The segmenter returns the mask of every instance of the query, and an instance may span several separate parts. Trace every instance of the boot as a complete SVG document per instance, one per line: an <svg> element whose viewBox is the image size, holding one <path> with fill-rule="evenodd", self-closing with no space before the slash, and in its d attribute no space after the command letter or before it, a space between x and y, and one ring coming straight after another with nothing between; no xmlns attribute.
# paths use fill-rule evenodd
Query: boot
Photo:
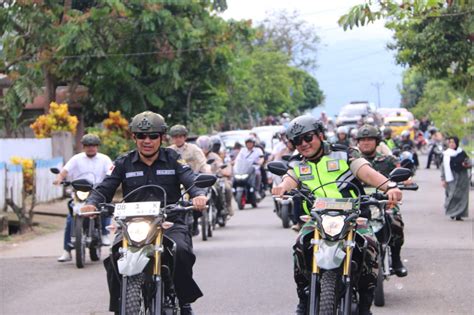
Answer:
<svg viewBox="0 0 474 315"><path fill-rule="evenodd" d="M193 311L190 303L187 303L180 306L180 314L183 315L193 315L194 313Z"/></svg>
<svg viewBox="0 0 474 315"><path fill-rule="evenodd" d="M308 312L306 312L308 301L308 296L304 287L297 287L297 294L299 298L299 301L297 305L295 314L298 315L304 315Z"/></svg>
<svg viewBox="0 0 474 315"><path fill-rule="evenodd" d="M359 289L359 315L372 315L372 314L370 310L374 296L374 288L370 288L372 289Z"/></svg>
<svg viewBox="0 0 474 315"><path fill-rule="evenodd" d="M403 264L400 256L401 246L390 246L391 250L392 258L392 268L395 274L399 277L403 277L407 276L407 272L408 273L406 268Z"/></svg>

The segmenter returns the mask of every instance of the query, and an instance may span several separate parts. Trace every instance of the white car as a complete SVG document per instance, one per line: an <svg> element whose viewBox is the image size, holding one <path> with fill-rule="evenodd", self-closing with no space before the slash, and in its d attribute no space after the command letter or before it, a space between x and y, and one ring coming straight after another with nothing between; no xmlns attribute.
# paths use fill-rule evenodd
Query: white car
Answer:
<svg viewBox="0 0 474 315"><path fill-rule="evenodd" d="M268 126L263 126L255 127L250 131L256 134L257 134L258 138L265 143L265 149L266 151L271 153L273 149L273 148L279 141L279 139L274 137L276 133L282 131L285 127L281 125L270 125Z"/></svg>

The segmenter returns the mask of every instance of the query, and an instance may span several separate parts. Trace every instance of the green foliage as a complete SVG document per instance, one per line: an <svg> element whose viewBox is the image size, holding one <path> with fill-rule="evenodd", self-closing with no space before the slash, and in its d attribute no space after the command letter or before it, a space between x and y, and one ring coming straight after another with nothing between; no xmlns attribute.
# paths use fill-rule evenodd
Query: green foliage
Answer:
<svg viewBox="0 0 474 315"><path fill-rule="evenodd" d="M423 94L423 90L426 83L426 78L414 67L415 68L410 68L404 71L403 75L402 86L400 90L401 96L401 106L410 109L414 107L418 102Z"/></svg>
<svg viewBox="0 0 474 315"><path fill-rule="evenodd" d="M440 128L441 132L447 135L455 135L461 138L470 135L474 132L474 126L473 122L466 119L469 115L467 104L467 99L460 96L458 92L452 88L448 81L444 80L433 80L426 83L423 94L417 106L413 108L413 113L418 117L427 116L436 126Z"/></svg>

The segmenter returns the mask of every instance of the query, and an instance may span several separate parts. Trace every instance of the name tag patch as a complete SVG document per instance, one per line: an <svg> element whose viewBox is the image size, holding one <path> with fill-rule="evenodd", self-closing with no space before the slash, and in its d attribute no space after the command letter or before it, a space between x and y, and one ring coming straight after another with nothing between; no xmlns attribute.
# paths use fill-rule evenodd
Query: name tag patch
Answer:
<svg viewBox="0 0 474 315"><path fill-rule="evenodd" d="M143 171L138 171L136 172L129 172L125 174L126 178L130 178L135 177L144 176L144 175Z"/></svg>
<svg viewBox="0 0 474 315"><path fill-rule="evenodd" d="M175 170L173 169L169 170L157 170L156 173L158 175L175 175Z"/></svg>
<svg viewBox="0 0 474 315"><path fill-rule="evenodd" d="M303 175L302 177L301 175L299 179L302 181L306 181L315 179L314 178L314 176L312 175Z"/></svg>
<svg viewBox="0 0 474 315"><path fill-rule="evenodd" d="M339 161L337 160L329 160L331 161L327 161L327 170L330 171L338 171L340 168Z"/></svg>
<svg viewBox="0 0 474 315"><path fill-rule="evenodd" d="M300 175L307 175L311 174L311 167L308 165L300 165L299 168Z"/></svg>

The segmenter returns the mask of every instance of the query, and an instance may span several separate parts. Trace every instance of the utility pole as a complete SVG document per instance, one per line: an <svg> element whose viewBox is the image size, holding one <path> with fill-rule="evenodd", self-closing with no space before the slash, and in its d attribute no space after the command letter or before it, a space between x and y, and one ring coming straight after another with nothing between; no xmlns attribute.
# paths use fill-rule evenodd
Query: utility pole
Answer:
<svg viewBox="0 0 474 315"><path fill-rule="evenodd" d="M378 101L377 108L380 108L381 106L380 93L380 89L382 85L383 87L384 82L374 82L376 83L371 83L371 85L375 87L377 90Z"/></svg>

